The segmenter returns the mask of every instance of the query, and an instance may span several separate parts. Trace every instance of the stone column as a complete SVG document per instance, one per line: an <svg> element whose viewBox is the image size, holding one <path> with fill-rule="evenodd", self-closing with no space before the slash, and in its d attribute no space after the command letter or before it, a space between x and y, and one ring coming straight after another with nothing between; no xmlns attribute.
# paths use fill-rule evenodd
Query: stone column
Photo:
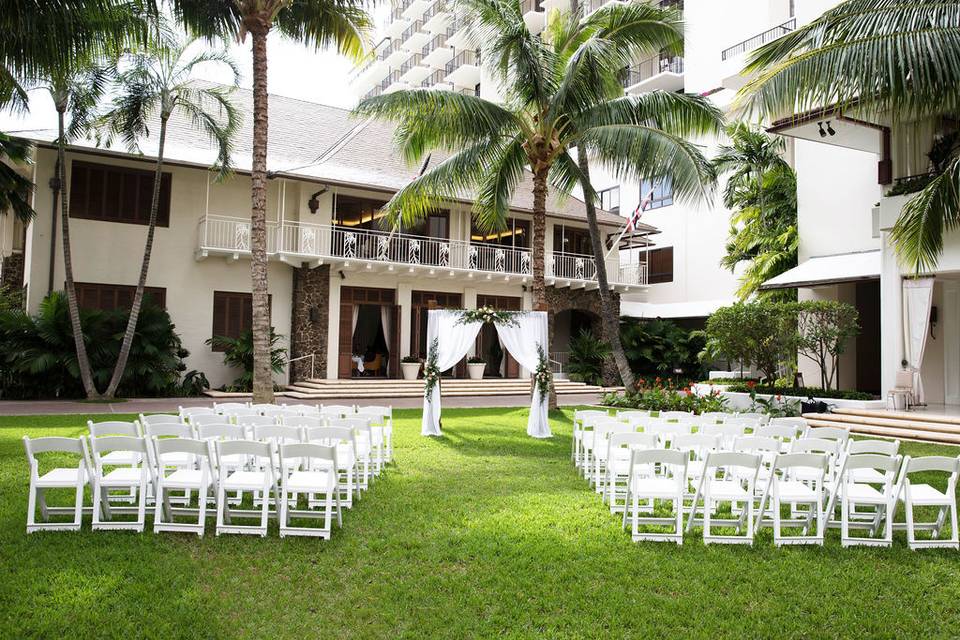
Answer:
<svg viewBox="0 0 960 640"><path fill-rule="evenodd" d="M313 372L313 377L325 377L327 373L329 321L330 309L329 299L330 279L330 269L329 264L315 268L303 267L293 269L293 295L290 344L290 359L315 353ZM293 363L290 375L291 382L305 379L311 376L311 364L309 358Z"/></svg>

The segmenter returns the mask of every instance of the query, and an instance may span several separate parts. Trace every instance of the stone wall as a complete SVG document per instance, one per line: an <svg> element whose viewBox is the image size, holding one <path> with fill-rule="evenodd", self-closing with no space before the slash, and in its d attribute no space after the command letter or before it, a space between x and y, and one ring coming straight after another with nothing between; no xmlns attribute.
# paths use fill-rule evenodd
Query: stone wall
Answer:
<svg viewBox="0 0 960 640"><path fill-rule="evenodd" d="M302 267L293 270L293 295L289 357L292 359L315 353L314 376L325 377L327 365L327 346L329 326L329 290L330 268L328 264L316 268ZM291 382L308 378L311 374L311 364L309 358L292 364L290 375Z"/></svg>
<svg viewBox="0 0 960 640"><path fill-rule="evenodd" d="M23 252L16 252L4 257L0 263L0 286L7 288L14 291L18 291L22 289L24 285L24 273L25 265Z"/></svg>
<svg viewBox="0 0 960 640"><path fill-rule="evenodd" d="M604 330L601 316L602 306L599 290L578 289L547 287L546 294L548 310L550 342L553 343L554 319L555 314L570 310L576 310L588 313L591 317L594 335L599 336L605 341L610 341ZM619 373L613 358L607 358L604 363L603 373L604 383L611 386L620 384ZM620 294L611 291L610 297L618 319L620 314Z"/></svg>

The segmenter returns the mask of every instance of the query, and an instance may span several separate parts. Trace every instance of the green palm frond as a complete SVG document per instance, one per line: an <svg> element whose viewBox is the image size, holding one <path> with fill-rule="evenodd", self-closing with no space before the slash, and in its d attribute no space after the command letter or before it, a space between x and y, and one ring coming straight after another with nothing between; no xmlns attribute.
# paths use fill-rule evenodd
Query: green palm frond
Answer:
<svg viewBox="0 0 960 640"><path fill-rule="evenodd" d="M754 51L750 56L745 72L757 75L740 91L736 105L741 112L774 118L836 104L841 110L856 105L858 109L875 114L887 114L897 119L906 120L960 109L960 92L954 90L960 80L960 3L956 0L926 0L922 2L904 2L900 0L846 0L808 24Z"/></svg>
<svg viewBox="0 0 960 640"><path fill-rule="evenodd" d="M33 219L36 214L30 203L34 187L33 182L16 171L13 165L19 164L23 165L31 163L31 144L23 139L12 137L0 132L0 212L12 212L14 216L22 222L26 223Z"/></svg>
<svg viewBox="0 0 960 640"><path fill-rule="evenodd" d="M509 139L505 144L491 145L496 150L482 176L473 210L478 225L483 233L504 229L508 217L512 198L517 186L523 179L527 162L527 158L519 139Z"/></svg>
<svg viewBox="0 0 960 640"><path fill-rule="evenodd" d="M943 237L945 232L960 228L960 158L955 157L945 171L934 178L928 185L905 204L890 234L900 261L917 274L933 271L936 267L943 249Z"/></svg>
<svg viewBox="0 0 960 640"><path fill-rule="evenodd" d="M368 33L372 26L370 18L365 9L365 4L357 0L333 0L311 1L302 0L283 3L283 7L276 14L275 23L276 29L287 37L317 49L331 47L356 62L360 62L365 54L365 44L368 39Z"/></svg>

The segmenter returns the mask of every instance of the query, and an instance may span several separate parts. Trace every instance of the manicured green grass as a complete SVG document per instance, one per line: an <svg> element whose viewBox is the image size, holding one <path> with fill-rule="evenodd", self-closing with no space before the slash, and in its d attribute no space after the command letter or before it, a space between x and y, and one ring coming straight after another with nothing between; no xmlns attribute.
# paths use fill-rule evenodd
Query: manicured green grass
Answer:
<svg viewBox="0 0 960 640"><path fill-rule="evenodd" d="M86 416L2 417L0 425L0 637L205 637L338 638L625 637L662 636L691 637L956 636L960 619L960 553L949 551L910 552L899 533L893 549L841 549L835 531L824 548L773 548L769 531L760 535L756 548L705 547L694 534L682 545L633 542L570 465L570 412L553 416L554 439L542 442L526 437L524 410L445 410L445 438L420 438L418 411L397 411L395 463L346 517L330 542L271 536L265 538L114 532L24 534L28 474L20 436L81 435ZM957 449L905 443L911 455L956 454Z"/></svg>

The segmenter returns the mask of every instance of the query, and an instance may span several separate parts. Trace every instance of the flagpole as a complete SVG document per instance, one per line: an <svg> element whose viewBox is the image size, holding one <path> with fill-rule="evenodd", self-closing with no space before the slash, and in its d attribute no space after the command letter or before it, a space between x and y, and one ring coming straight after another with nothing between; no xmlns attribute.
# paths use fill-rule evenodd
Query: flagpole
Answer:
<svg viewBox="0 0 960 640"><path fill-rule="evenodd" d="M635 217L644 212L651 202L653 193L656 187L653 187L648 193L647 197L638 204L639 213L635 208L635 210L628 219L623 229L618 236L616 240L608 250L604 256L604 260L608 259L614 248L616 248L628 229L632 226L631 223Z"/></svg>

